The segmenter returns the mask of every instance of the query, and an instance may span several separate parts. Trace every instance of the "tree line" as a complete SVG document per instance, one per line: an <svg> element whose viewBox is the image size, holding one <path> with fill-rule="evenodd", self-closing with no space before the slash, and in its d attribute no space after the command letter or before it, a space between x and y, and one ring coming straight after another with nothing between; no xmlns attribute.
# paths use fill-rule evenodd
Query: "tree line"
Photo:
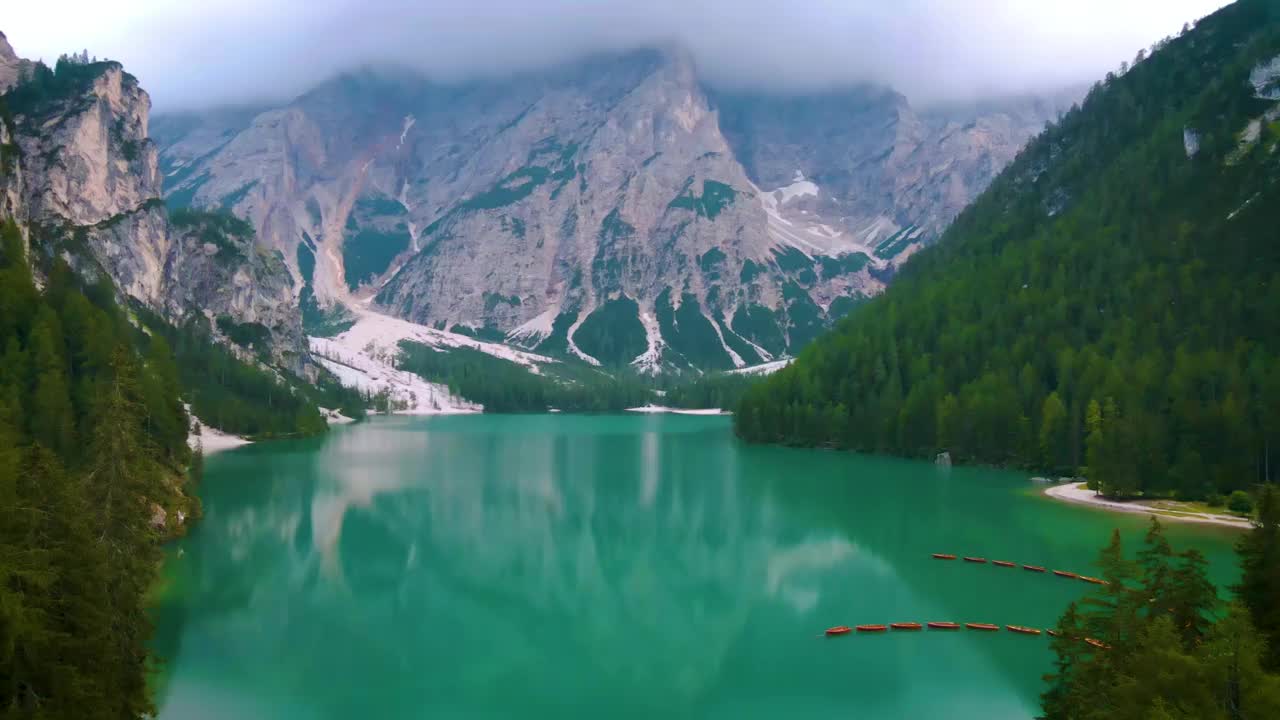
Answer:
<svg viewBox="0 0 1280 720"><path fill-rule="evenodd" d="M949 451L956 460L1026 468L1057 474L1085 474L1107 495L1162 494L1203 499L1277 479L1280 443L1280 243L1274 242L1280 222L1280 123L1261 124L1253 142L1240 132L1273 104L1255 97L1248 75L1254 67L1280 53L1280 9L1270 0L1241 0L1205 20L1123 73L1095 86L1084 101L1039 136L948 229L938 244L914 256L885 294L861 306L784 370L747 392L736 416L736 431L747 441L826 446L917 456ZM1193 133L1199 148L1188 149L1183 132Z"/></svg>
<svg viewBox="0 0 1280 720"><path fill-rule="evenodd" d="M106 283L83 286L63 263L54 265L41 292L33 281L18 229L11 220L0 226L0 512L0 716L52 718L135 718L154 711L145 682L153 661L146 647L151 628L144 597L158 570L160 527L151 524L156 507L194 511L183 472L191 457L185 441L187 417L179 400L177 370L166 342L158 337L141 352L134 348L131 328Z"/></svg>
<svg viewBox="0 0 1280 720"><path fill-rule="evenodd" d="M523 365L470 348L437 349L407 341L402 343L397 366L430 382L445 384L457 396L484 406L486 412L506 413L545 412L551 408L574 412L614 412L649 404L657 404L680 408L734 408L746 390L760 379L756 376L722 373L646 376L622 367L604 371L571 360L542 367L538 375Z"/></svg>

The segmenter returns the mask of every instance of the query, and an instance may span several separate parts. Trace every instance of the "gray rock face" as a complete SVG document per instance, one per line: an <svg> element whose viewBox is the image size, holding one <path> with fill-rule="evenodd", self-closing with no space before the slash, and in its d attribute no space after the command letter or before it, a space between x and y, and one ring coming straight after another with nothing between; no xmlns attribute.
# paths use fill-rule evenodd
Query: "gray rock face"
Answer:
<svg viewBox="0 0 1280 720"><path fill-rule="evenodd" d="M29 66L29 62L17 56L3 32L0 32L0 93L4 93L10 88L16 85L24 68Z"/></svg>
<svg viewBox="0 0 1280 720"><path fill-rule="evenodd" d="M155 144L148 137L150 98L118 63L98 63L80 67L82 81L62 96L37 104L25 104L14 108L13 127L0 127L0 145L19 150L13 163L6 149L5 174L0 179L0 211L53 237L83 237L95 263L113 279L118 289L178 323L196 312L226 317L238 324L261 323L272 332L271 354L296 368L305 349L291 278L279 257L254 246L251 236L236 249L234 266L222 268L210 260L202 241L191 238L201 227L171 228L160 192L162 183ZM87 271L82 257L72 264Z"/></svg>
<svg viewBox="0 0 1280 720"><path fill-rule="evenodd" d="M294 369L301 367L300 349L305 347L293 280L278 252L269 250L256 242L251 225L242 221L229 222L224 216L207 217L200 213L176 213L169 224L173 251L168 254L164 274L167 279L165 301L169 317L183 318L202 313L222 334L246 333L250 335L266 333L270 340L268 347L276 361Z"/></svg>
<svg viewBox="0 0 1280 720"><path fill-rule="evenodd" d="M1051 109L919 116L896 92L870 87L810 98L732 96L706 91L687 55L670 49L597 57L548 72L462 86L441 86L408 72L365 72L343 75L280 108L158 120L169 202L231 209L251 221L264 245L282 252L302 295L327 306L368 301L415 322L491 336L610 365L723 367L757 363L792 352L865 297L880 292L896 265L937 234L1043 124Z"/></svg>

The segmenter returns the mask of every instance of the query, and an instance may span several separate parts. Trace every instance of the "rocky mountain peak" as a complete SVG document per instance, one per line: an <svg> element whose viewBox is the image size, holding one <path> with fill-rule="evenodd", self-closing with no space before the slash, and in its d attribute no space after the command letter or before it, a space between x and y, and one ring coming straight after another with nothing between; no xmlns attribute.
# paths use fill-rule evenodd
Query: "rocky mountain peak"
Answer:
<svg viewBox="0 0 1280 720"><path fill-rule="evenodd" d="M975 115L958 123L935 122L890 88L869 85L809 94L719 92L702 83L692 56L678 44L594 56L558 68L448 86L412 72L365 70L341 75L285 105L253 115L157 120L169 204L228 208L249 220L264 243L282 254L312 315L368 304L421 324L498 339L603 364L720 368L760 362L793 352L866 296L879 292L900 262L937 234L1047 118L993 121Z"/></svg>
<svg viewBox="0 0 1280 720"><path fill-rule="evenodd" d="M178 323L203 314L217 331L241 337L269 334L272 342L256 348L298 372L304 347L293 281L279 256L257 245L252 226L225 214L187 213L170 219L161 197L162 181L156 145L149 137L151 98L118 62L69 60L35 74L31 87L21 86L3 96L13 122L0 124L0 145L16 144L20 152L6 157L0 177L0 213L41 230L41 252L63 256L75 269L90 275L105 270L121 293ZM5 42L0 63L12 54Z"/></svg>

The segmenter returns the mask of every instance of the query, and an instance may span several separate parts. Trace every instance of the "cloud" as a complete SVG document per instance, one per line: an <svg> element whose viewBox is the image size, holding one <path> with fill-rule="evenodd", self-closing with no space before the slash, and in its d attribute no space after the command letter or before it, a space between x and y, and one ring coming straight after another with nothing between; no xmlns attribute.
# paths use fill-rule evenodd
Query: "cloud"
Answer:
<svg viewBox="0 0 1280 720"><path fill-rule="evenodd" d="M2 28L21 55L53 60L59 53L87 47L90 53L119 60L145 84L158 108L171 109L290 97L340 71L364 64L405 63L446 82L539 68L589 53L677 41L689 49L709 82L730 87L799 92L869 81L891 85L919 104L1048 89L1092 81L1148 45L1226 3L1220 0L1081 0L1065 3L1001 0L555 0L209 0L199 3L176 0L68 0L7 7Z"/></svg>

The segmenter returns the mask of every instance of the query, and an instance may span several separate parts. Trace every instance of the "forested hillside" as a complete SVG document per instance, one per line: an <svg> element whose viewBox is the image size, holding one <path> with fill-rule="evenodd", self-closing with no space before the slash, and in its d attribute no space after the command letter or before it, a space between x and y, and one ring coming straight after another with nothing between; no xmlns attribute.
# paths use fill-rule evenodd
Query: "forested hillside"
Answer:
<svg viewBox="0 0 1280 720"><path fill-rule="evenodd" d="M178 372L166 341L155 336L141 353L134 348L134 330L115 304L109 282L85 286L62 264L53 267L42 291L34 284L17 227L9 220L0 226L0 469L0 716L54 718L91 717L138 717L151 709L146 686L149 627L144 598L161 560L158 540L183 513L193 513L184 478L190 456L186 443L188 418L179 400Z"/></svg>
<svg viewBox="0 0 1280 720"><path fill-rule="evenodd" d="M1056 473L1084 472L1110 494L1171 491L1193 499L1248 486L1280 475L1280 151L1280 60L1280 4L1274 0L1240 0L1098 83L1083 102L1031 143L978 200L957 218L938 245L915 256L885 295L865 304L789 366L747 394L736 417L737 433L749 440L918 455L949 451L956 460L1026 467Z"/></svg>

